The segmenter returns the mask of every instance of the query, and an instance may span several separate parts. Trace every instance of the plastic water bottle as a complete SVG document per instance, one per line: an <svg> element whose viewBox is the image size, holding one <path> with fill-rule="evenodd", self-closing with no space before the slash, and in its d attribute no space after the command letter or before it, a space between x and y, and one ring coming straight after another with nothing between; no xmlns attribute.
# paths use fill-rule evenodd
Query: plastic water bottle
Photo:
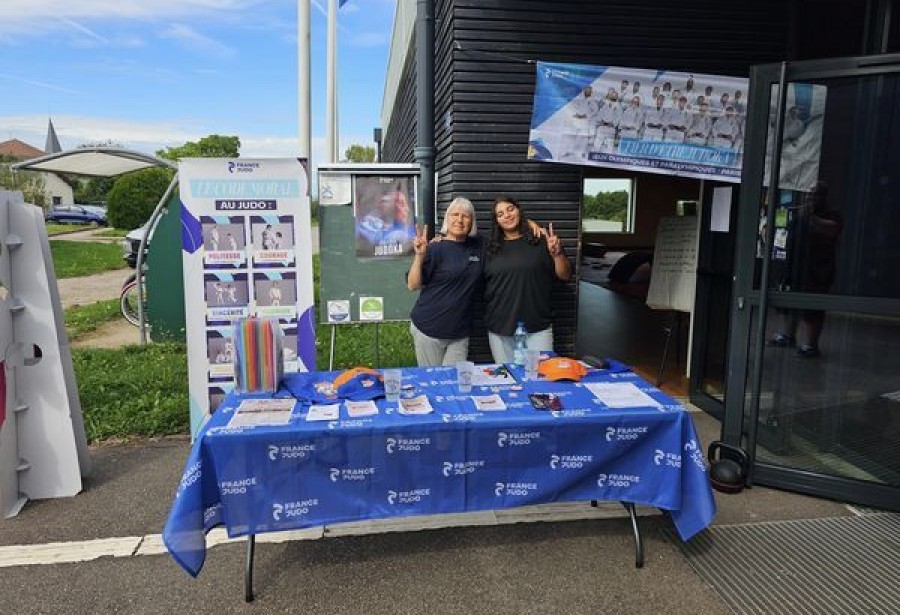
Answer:
<svg viewBox="0 0 900 615"><path fill-rule="evenodd" d="M527 332L523 321L518 321L514 336L514 341L513 362L517 365L521 366L525 364L525 352L527 348Z"/></svg>

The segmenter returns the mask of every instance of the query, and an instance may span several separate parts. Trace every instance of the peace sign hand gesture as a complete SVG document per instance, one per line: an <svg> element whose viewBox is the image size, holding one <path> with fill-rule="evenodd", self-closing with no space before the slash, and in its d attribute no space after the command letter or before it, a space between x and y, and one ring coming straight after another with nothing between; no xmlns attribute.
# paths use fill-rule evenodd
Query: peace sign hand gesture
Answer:
<svg viewBox="0 0 900 615"><path fill-rule="evenodd" d="M549 223L546 235L547 239L547 247L549 252L552 257L557 257L563 253L562 246L559 236L556 235L553 229L553 223Z"/></svg>
<svg viewBox="0 0 900 615"><path fill-rule="evenodd" d="M413 243L413 247L414 251L417 256L424 256L428 243L427 237L428 231L428 225L426 224L421 226L416 223L416 234Z"/></svg>

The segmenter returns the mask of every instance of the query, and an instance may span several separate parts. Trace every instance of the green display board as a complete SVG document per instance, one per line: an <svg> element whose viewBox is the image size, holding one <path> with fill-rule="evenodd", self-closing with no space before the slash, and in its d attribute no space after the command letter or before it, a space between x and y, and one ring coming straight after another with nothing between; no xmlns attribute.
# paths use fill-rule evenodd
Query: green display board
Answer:
<svg viewBox="0 0 900 615"><path fill-rule="evenodd" d="M404 223L407 232L421 216L415 204L417 165L361 165L341 164L320 169L319 182L320 193L319 224L321 268L320 279L319 322L330 324L407 320L418 293L407 290L406 275L412 261L410 238L372 248L364 234L372 228L367 224L374 220L376 226L383 224L374 215L383 213L378 206L398 190L404 191L408 200L402 207L408 214ZM365 298L373 298L377 301L366 302Z"/></svg>
<svg viewBox="0 0 900 615"><path fill-rule="evenodd" d="M167 210L163 212L154 231L146 257L147 321L150 325L150 339L155 342L172 341L185 342L185 318L183 277L182 272L181 205L178 192L174 191L166 205Z"/></svg>
<svg viewBox="0 0 900 615"><path fill-rule="evenodd" d="M366 322L360 315L360 297L383 297L383 320L407 320L418 293L409 291L406 284L406 274L412 261L411 257L382 260L357 258L356 252L354 211L352 205L323 207L319 208L319 222L321 266L320 283L320 323L343 324L353 322ZM329 302L348 301L349 311L347 318L336 321L328 315Z"/></svg>

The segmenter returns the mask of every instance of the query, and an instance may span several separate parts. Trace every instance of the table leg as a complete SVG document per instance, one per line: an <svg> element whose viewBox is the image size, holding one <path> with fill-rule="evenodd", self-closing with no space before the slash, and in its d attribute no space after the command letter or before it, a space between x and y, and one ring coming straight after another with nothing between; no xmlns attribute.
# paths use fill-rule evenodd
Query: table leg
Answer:
<svg viewBox="0 0 900 615"><path fill-rule="evenodd" d="M634 503L628 502L621 502L628 512L631 519L633 532L635 541L636 557L636 568L642 568L644 563L644 552L642 538L639 527Z"/></svg>
<svg viewBox="0 0 900 615"><path fill-rule="evenodd" d="M255 535L249 534L247 541L247 547L245 569L245 602L249 603L254 600L253 587L253 564L255 544Z"/></svg>

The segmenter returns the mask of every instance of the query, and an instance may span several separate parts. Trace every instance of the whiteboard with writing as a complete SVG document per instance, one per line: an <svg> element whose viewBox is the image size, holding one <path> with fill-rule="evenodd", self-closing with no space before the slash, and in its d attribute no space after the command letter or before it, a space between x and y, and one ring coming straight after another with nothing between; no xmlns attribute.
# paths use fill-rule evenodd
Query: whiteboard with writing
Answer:
<svg viewBox="0 0 900 615"><path fill-rule="evenodd" d="M660 219L656 239L650 284L646 304L653 309L667 309L691 312L695 301L697 260L699 233L699 216L685 216L683 217L665 217Z"/></svg>

